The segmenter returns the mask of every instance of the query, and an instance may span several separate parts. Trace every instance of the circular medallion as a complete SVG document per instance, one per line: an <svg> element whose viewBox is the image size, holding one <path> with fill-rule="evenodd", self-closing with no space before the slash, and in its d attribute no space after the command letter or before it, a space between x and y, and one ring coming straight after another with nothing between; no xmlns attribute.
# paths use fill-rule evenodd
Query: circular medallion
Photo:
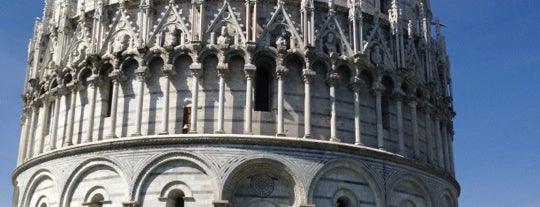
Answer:
<svg viewBox="0 0 540 207"><path fill-rule="evenodd" d="M270 195L273 192L274 188L274 182L271 177L270 177L266 175L260 175L260 174L252 177L250 183L252 189L255 194L260 197L266 197Z"/></svg>

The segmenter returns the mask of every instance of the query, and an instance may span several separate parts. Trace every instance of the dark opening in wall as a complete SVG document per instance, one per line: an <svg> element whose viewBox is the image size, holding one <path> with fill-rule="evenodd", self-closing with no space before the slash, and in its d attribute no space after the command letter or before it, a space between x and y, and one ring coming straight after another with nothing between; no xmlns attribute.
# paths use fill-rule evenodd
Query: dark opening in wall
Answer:
<svg viewBox="0 0 540 207"><path fill-rule="evenodd" d="M113 86L113 81L111 80L109 80L108 84L105 86L107 91L107 104L105 117L109 117L111 116L112 104Z"/></svg>
<svg viewBox="0 0 540 207"><path fill-rule="evenodd" d="M254 106L255 111L263 111L268 112L271 110L272 94L272 90L273 86L272 81L273 77L271 72L275 70L275 65L274 61L267 57L262 57L257 59L256 67L255 90L255 108Z"/></svg>
<svg viewBox="0 0 540 207"><path fill-rule="evenodd" d="M185 202L184 197L185 196L183 192L181 190L175 189L170 192L169 193L167 197L168 197L166 205L168 207L184 207Z"/></svg>
<svg viewBox="0 0 540 207"><path fill-rule="evenodd" d="M350 202L348 198L346 197L341 197L336 201L337 207L348 207L350 206Z"/></svg>
<svg viewBox="0 0 540 207"><path fill-rule="evenodd" d="M183 110L183 117L182 128L182 132L183 134L187 134L189 131L191 124L191 112L192 110L190 106L185 106Z"/></svg>

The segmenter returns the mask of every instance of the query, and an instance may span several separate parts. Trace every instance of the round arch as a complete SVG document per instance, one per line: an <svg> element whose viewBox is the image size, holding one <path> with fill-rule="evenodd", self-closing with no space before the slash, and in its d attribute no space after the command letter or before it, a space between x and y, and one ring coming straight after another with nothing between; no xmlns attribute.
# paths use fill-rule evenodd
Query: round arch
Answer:
<svg viewBox="0 0 540 207"><path fill-rule="evenodd" d="M430 192L423 181L415 175L410 173L402 175L393 182L389 187L389 201L388 201L390 205L395 204L395 205L400 204L404 201L407 200L417 199L418 195L422 195L426 206L433 206L433 199ZM406 187L415 188L412 190L417 190L420 192L415 192L415 198L408 198L400 197L400 200L398 200L395 190L401 186L402 184ZM414 203L416 207L419 204ZM403 191L405 190L400 190Z"/></svg>
<svg viewBox="0 0 540 207"><path fill-rule="evenodd" d="M25 190L22 196L23 200L20 206L23 206L30 207L30 205L31 199L35 196L30 196L34 194L36 189L43 181L50 180L55 184L55 188L56 192L60 192L59 191L55 177L49 170L43 169L36 171L30 178L29 181L30 181L28 186Z"/></svg>
<svg viewBox="0 0 540 207"><path fill-rule="evenodd" d="M289 201L289 206L297 206L305 202L305 185L302 181L299 176L300 175L294 164L282 159L272 156L261 156L263 155L246 158L242 158L243 161L237 162L233 166L229 166L230 171L224 173L223 177L224 177L223 187L220 195L222 200L228 200L230 204L234 205L234 194L241 183L246 181L255 177L268 181L273 180L270 185L268 182L261 182L267 184L262 187L272 186L273 190L275 181L284 183L286 191L294 195ZM271 195L273 192L272 190L261 192L253 189L254 193L259 194L259 198L263 194ZM251 201L246 202L250 203Z"/></svg>
<svg viewBox="0 0 540 207"><path fill-rule="evenodd" d="M352 172L358 176L364 179L372 193L377 206L382 206L384 202L384 198L382 189L377 183L376 179L363 163L354 160L348 159L338 159L332 160L318 170L316 174L311 178L311 181L308 187L308 198L307 198L310 203L313 203L314 199L314 195L317 185L322 178L329 173L335 170L342 169ZM347 191L352 192L350 189L345 190L340 188L335 190L332 194L336 197L336 201L339 195L345 195ZM344 192L341 194L338 192L340 191ZM358 198L360 196L354 195Z"/></svg>
<svg viewBox="0 0 540 207"><path fill-rule="evenodd" d="M208 175L208 177L217 178L217 173L210 166L207 161L201 158L202 156L186 152L174 152L168 153L159 154L150 158L143 164L140 166L145 166L139 170L135 173L134 186L130 194L130 198L134 200L140 200L141 193L143 190L142 188L144 184L149 178L152 172L161 167L169 163L177 161L184 161L195 165L200 170ZM212 180L214 188L215 196L219 192L217 180ZM186 196L187 191L184 191Z"/></svg>
<svg viewBox="0 0 540 207"><path fill-rule="evenodd" d="M130 184L126 181L127 177L124 172L127 172L123 169L122 169L118 163L110 159L103 157L98 157L90 159L84 161L76 167L67 179L66 184L62 190L61 196L62 196L60 200L63 205L61 206L70 207L70 201L72 196L78 185L77 181L87 174L90 171L98 167L105 167L109 169L118 174L123 181L126 187Z"/></svg>
<svg viewBox="0 0 540 207"><path fill-rule="evenodd" d="M445 189L447 190L444 190L439 199L439 206L444 207L456 207L457 201L455 198L456 198L453 194L449 189Z"/></svg>

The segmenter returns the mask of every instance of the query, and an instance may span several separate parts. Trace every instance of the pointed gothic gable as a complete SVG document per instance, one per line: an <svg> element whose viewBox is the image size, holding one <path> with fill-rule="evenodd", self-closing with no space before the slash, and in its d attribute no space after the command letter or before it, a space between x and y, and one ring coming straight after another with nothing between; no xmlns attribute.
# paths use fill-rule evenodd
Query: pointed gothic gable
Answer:
<svg viewBox="0 0 540 207"><path fill-rule="evenodd" d="M110 52L110 49L114 42L115 38L120 35L129 35L129 47L139 47L141 44L137 25L129 14L122 3L112 19L112 23L109 26L108 32L105 34L105 38L102 45L101 50L102 54Z"/></svg>
<svg viewBox="0 0 540 207"><path fill-rule="evenodd" d="M382 67L386 70L392 70L397 67L392 54L387 40L385 40L384 35L378 25L378 21L375 21L376 26L370 31L367 38L367 44L365 45L366 51L369 55L372 63L378 67ZM379 58L374 56L378 55L376 54L380 55L380 63L374 63L379 61L373 58L377 59ZM380 51L374 51L378 49ZM376 18L378 17L373 17Z"/></svg>
<svg viewBox="0 0 540 207"><path fill-rule="evenodd" d="M68 43L69 46L65 52L65 54L61 56L60 65L65 65L69 64L74 57L71 56L80 54L75 54L81 52L80 50L84 47L88 47L90 40L90 35L91 37L90 31L88 28L88 26L85 21L79 21L79 22L75 31L75 38L70 40L69 45Z"/></svg>
<svg viewBox="0 0 540 207"><path fill-rule="evenodd" d="M257 45L264 46L274 46L276 41L275 42L275 37L280 35L281 31L279 30L285 30L290 36L288 44L290 48L304 48L303 39L299 33L299 29L293 22L290 18L288 13L285 8L283 0L278 0L278 4L272 16L257 39Z"/></svg>
<svg viewBox="0 0 540 207"><path fill-rule="evenodd" d="M222 32L217 32L223 27L227 27L228 35L231 36L237 35L240 44L244 43L246 42L246 38L242 29L243 25L239 23L240 15L239 13L234 11L230 4L228 0L225 0L223 5L219 11L215 16L215 17L210 23L204 35L203 39L207 40L211 42L215 40L210 40L212 31L216 34Z"/></svg>
<svg viewBox="0 0 540 207"><path fill-rule="evenodd" d="M412 70L413 73L418 76L420 75L419 72L419 67L421 64L420 58L418 55L417 49L413 40L409 39L406 44L405 51L406 49L405 54L407 54L407 56L405 58L406 63L405 63L407 68Z"/></svg>
<svg viewBox="0 0 540 207"><path fill-rule="evenodd" d="M326 53L332 52L336 52L340 54L340 55L344 55L349 56L354 55L352 48L347 38L344 33L340 24L333 13L329 13L326 19L322 25L317 32L316 43L317 48ZM333 49L336 51L329 51ZM332 38L331 40L328 38Z"/></svg>
<svg viewBox="0 0 540 207"><path fill-rule="evenodd" d="M158 19L158 24L154 26L153 31L149 40L147 44L148 47L152 47L156 46L161 45L161 39L163 31L170 25L175 25L175 26L185 38L185 43L189 43L191 41L189 33L189 28L190 24L186 23L185 18L181 16L181 11L179 11L179 7L172 2L166 7L166 11L161 14Z"/></svg>

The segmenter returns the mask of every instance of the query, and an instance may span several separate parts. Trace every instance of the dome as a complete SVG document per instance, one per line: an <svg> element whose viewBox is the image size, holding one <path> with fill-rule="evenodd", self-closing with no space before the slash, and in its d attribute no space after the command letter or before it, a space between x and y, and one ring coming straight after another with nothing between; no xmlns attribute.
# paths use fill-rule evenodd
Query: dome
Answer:
<svg viewBox="0 0 540 207"><path fill-rule="evenodd" d="M14 206L167 206L377 206L456 206L460 189L455 177L453 154L453 110L449 60L439 21L432 17L429 1L396 0L302 1L259 1L111 0L77 1L47 0L42 20L37 21L29 52L28 66L23 96L24 108L18 165L13 174L15 189Z"/></svg>

